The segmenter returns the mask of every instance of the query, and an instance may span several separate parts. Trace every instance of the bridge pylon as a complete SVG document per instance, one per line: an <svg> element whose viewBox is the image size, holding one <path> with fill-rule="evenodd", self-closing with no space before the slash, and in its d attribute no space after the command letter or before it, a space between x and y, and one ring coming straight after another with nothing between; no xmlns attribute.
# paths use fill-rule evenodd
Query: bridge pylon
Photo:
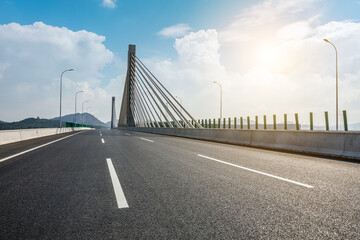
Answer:
<svg viewBox="0 0 360 240"><path fill-rule="evenodd" d="M203 128L176 99L143 63L136 55L136 45L129 45L128 56L128 65L122 100L118 126L121 127L129 127L184 128Z"/></svg>
<svg viewBox="0 0 360 240"><path fill-rule="evenodd" d="M135 123L133 114L131 110L131 106L133 102L132 96L132 92L134 88L135 80L135 66L131 63L135 62L136 49L136 45L129 45L128 54L128 65L125 83L123 94L121 109L120 113L118 126L121 127L134 127Z"/></svg>

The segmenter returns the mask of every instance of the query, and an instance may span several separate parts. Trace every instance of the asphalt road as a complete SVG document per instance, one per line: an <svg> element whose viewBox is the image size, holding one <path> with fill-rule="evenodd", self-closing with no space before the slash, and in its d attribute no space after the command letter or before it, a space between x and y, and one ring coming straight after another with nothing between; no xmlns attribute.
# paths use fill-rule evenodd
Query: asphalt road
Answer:
<svg viewBox="0 0 360 240"><path fill-rule="evenodd" d="M94 130L81 133L0 162L0 239L360 239L360 164L222 144L153 134L110 130ZM6 149L0 147L0 155Z"/></svg>

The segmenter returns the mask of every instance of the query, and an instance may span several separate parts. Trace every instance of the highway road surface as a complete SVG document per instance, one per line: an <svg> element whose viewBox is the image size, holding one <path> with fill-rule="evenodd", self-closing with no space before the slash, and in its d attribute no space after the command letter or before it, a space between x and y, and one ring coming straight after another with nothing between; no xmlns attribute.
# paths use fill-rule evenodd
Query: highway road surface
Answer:
<svg viewBox="0 0 360 240"><path fill-rule="evenodd" d="M360 164L236 146L167 136L115 130L95 130L14 144L0 146L0 239L360 239Z"/></svg>

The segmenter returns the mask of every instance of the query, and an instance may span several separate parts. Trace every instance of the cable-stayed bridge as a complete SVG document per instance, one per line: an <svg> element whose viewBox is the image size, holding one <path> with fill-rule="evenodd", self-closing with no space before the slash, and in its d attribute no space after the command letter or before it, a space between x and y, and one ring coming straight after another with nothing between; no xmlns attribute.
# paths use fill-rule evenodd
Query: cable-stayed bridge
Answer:
<svg viewBox="0 0 360 240"><path fill-rule="evenodd" d="M119 120L119 127L155 127L159 128L163 127L170 128L176 127L181 128L193 128L197 127L202 128L188 112L143 63L136 55L136 45L129 45L128 58L128 67L125 84L124 88Z"/></svg>
<svg viewBox="0 0 360 240"><path fill-rule="evenodd" d="M314 131L279 129L246 129L241 125L238 129L221 127L211 128L203 122L199 123L169 92L136 55L134 45L129 46L128 67L120 113L119 122L116 121L115 100L112 99L111 130L92 130L62 133L68 128L60 129L61 133L0 145L0 239L360 239L359 216L360 176L360 137L358 132L344 131ZM30 134L40 134L41 131L22 130L17 132L0 131L0 140L20 138Z"/></svg>

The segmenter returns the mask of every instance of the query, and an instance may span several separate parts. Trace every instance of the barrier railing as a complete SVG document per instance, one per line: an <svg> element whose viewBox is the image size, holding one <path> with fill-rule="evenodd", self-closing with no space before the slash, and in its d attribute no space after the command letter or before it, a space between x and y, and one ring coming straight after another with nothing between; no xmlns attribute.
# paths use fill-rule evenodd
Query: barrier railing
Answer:
<svg viewBox="0 0 360 240"><path fill-rule="evenodd" d="M221 119L219 118L213 118L193 120L189 120L190 123L195 126L194 122L196 121L201 127L209 129L234 129L241 130L245 129L250 130L250 129L259 130L298 130L296 131L303 130L300 121L300 113L294 113L294 122L288 121L288 114L283 114L282 122L278 123L277 120L278 119L276 114L273 114L272 119L272 123L267 122L267 116L263 114L263 121L264 122L260 123L258 114L252 120L250 116L246 116L246 120L244 124L244 117L235 117L231 118L231 117ZM320 124L315 130L314 120L314 116L313 112L309 112L309 125L305 124L305 128L310 131L317 130L323 130L330 131L329 116L328 112L326 110L324 113L324 127L319 129ZM169 123L171 124L173 128L178 128L176 124L172 121L168 122L170 123L162 122L154 122L149 124L153 127L161 126L169 127ZM343 124L344 131L348 131L348 126L347 113L345 109L342 113L343 119ZM180 126L185 126L185 123L183 121L179 121ZM76 126L92 127L85 125L77 124Z"/></svg>
<svg viewBox="0 0 360 240"><path fill-rule="evenodd" d="M267 121L267 116L263 114L263 121L262 125L259 121L259 116L257 115L255 116L255 120L251 122L250 116L246 116L246 126L243 122L243 117L239 117L239 123L237 117L233 117L233 122L230 117L222 119L218 118L216 123L216 119L199 119L198 122L203 128L226 129L254 129L256 130L261 129L268 130L266 129L277 130L301 130L300 118L298 113L294 113L295 123L288 123L288 115L286 114L283 115L283 123L277 123L277 115L273 113L272 129ZM310 123L309 128L310 132L314 130L314 116L313 112L309 112L309 121ZM326 110L324 113L325 116L324 121L326 131L330 131L329 118L328 112ZM345 109L342 113L343 117L344 131L348 131L347 113Z"/></svg>
<svg viewBox="0 0 360 240"><path fill-rule="evenodd" d="M70 122L66 122L66 127L80 127L91 128L95 128L95 126L88 125L82 124L75 123L77 124Z"/></svg>

